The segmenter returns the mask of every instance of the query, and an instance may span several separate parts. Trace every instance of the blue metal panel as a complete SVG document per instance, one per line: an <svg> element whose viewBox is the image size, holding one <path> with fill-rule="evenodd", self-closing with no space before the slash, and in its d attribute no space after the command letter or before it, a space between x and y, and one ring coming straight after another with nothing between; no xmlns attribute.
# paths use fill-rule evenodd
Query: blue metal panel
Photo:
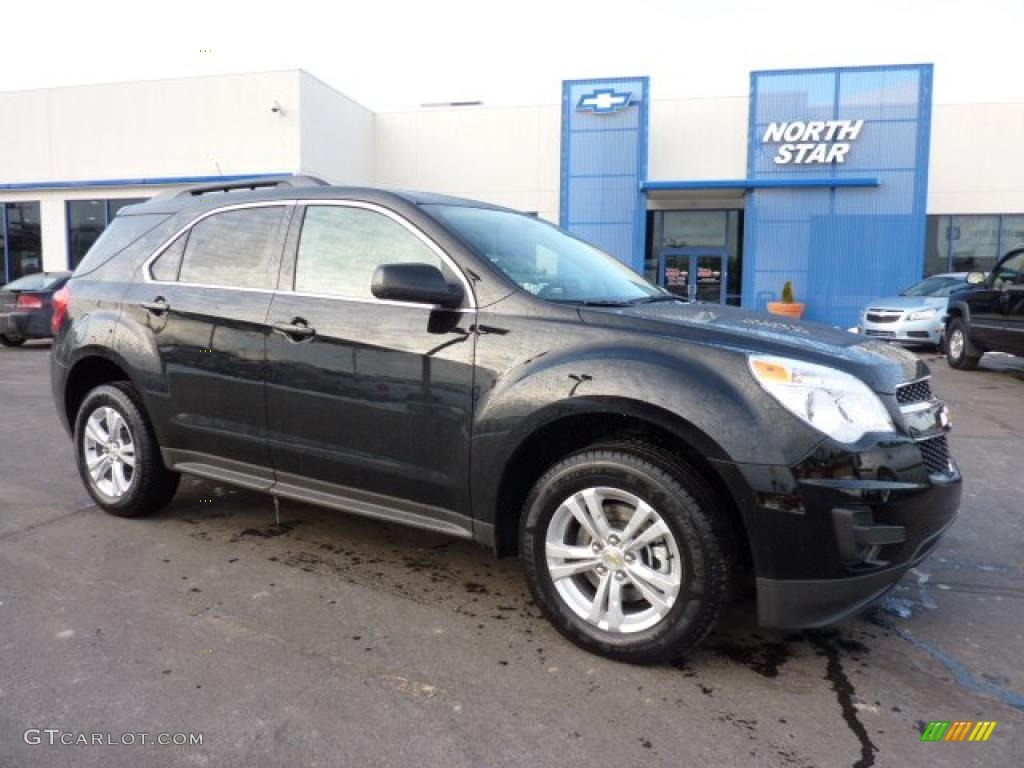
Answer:
<svg viewBox="0 0 1024 768"><path fill-rule="evenodd" d="M893 293L919 279L924 271L928 155L930 131L932 65L899 65L893 66L752 72L746 188L748 192L744 234L743 305L759 309L778 297L786 280L792 281L797 299L808 304L808 318L844 327L854 326L859 310L874 297ZM780 164L775 161L780 143L762 141L770 124L813 121L865 120L841 163ZM859 182L873 178L875 189Z"/></svg>
<svg viewBox="0 0 1024 768"><path fill-rule="evenodd" d="M646 206L641 187L647 175L649 81L646 77L567 81L563 82L560 208L560 224L564 228L612 254L637 271L642 271L645 245Z"/></svg>

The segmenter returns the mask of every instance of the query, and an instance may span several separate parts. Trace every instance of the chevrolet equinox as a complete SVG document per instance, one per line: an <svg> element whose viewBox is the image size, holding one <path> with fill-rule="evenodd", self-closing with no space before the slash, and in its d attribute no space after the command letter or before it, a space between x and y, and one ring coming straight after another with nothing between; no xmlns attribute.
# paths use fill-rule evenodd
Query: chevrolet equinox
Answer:
<svg viewBox="0 0 1024 768"><path fill-rule="evenodd" d="M291 177L177 191L122 210L54 298L52 388L58 411L73 440L79 474L96 504L115 516L143 516L170 502L182 473L479 542L501 555L518 554L535 600L559 631L588 650L626 661L649 662L678 655L706 636L735 587L753 585L762 626L809 627L835 622L871 602L932 551L959 508L961 477L947 447L948 409L932 392L928 367L905 351L834 328L717 305L690 303L651 284L613 258L540 219L488 204L431 194L329 186L314 178Z"/></svg>

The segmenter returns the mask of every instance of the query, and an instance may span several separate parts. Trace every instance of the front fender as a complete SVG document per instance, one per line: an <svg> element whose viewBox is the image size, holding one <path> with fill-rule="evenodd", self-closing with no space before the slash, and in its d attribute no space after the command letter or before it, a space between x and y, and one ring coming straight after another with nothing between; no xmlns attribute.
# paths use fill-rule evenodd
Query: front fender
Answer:
<svg viewBox="0 0 1024 768"><path fill-rule="evenodd" d="M791 465L803 458L820 442L821 436L787 412L763 391L748 372L746 355L736 350L685 344L667 344L664 339L651 339L632 345L585 344L578 339L570 346L533 355L491 382L477 401L473 432L474 509L483 517L496 508L498 488L505 466L534 432L562 418L582 414L620 414L669 430L709 459L739 463Z"/></svg>

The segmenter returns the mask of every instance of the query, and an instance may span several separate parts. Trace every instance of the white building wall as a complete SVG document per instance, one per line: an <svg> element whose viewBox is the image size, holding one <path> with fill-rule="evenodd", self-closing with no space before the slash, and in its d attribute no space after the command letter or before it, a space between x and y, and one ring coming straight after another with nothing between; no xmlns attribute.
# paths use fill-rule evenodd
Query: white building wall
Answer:
<svg viewBox="0 0 1024 768"><path fill-rule="evenodd" d="M550 221L558 221L559 176L560 112L557 104L522 107L495 107L430 108L411 112L379 113L376 117L375 177L377 185L430 191L468 197L527 211L535 211Z"/></svg>
<svg viewBox="0 0 1024 768"><path fill-rule="evenodd" d="M935 214L1005 213L1024 213L1024 103L996 103L992 104L938 104L933 107L932 131L930 154L928 212Z"/></svg>
<svg viewBox="0 0 1024 768"><path fill-rule="evenodd" d="M748 98L711 98L676 100L651 100L649 121L649 160L648 175L651 180L706 180L743 179L746 175Z"/></svg>
<svg viewBox="0 0 1024 768"><path fill-rule="evenodd" d="M271 103L299 104L299 71L288 71L157 81L119 83L4 93L0 97L0 183L258 173L296 171L300 165L298 114L280 116L271 111Z"/></svg>
<svg viewBox="0 0 1024 768"><path fill-rule="evenodd" d="M368 185L374 182L375 117L373 113L306 72L301 72L298 111L301 142L301 158L300 165L302 172L320 176L335 184Z"/></svg>

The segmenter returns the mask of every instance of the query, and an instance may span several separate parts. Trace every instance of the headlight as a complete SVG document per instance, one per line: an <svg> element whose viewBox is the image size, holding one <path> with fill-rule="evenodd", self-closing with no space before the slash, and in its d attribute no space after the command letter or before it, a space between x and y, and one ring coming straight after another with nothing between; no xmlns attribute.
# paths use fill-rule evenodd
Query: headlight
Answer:
<svg viewBox="0 0 1024 768"><path fill-rule="evenodd" d="M859 379L851 375L829 367L769 355L753 355L748 358L749 369L758 383L784 407L809 425L840 442L853 443L869 432L893 432L894 428L886 408L876 394Z"/></svg>
<svg viewBox="0 0 1024 768"><path fill-rule="evenodd" d="M935 308L921 310L912 312L908 314L907 319L909 321L927 320L935 316L938 310Z"/></svg>

